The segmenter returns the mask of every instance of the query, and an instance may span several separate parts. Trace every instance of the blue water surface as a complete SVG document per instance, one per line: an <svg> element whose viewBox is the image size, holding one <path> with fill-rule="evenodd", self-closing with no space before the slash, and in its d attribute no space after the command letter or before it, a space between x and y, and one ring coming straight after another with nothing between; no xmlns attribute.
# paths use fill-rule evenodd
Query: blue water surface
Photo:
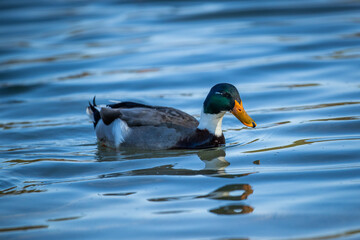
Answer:
<svg viewBox="0 0 360 240"><path fill-rule="evenodd" d="M360 239L360 2L355 0L269 1L84 1L0 0L0 239L270 239ZM129 100L149 104L178 108L198 118L205 97L212 86L221 82L229 82L238 88L246 110L258 125L255 129L247 128L229 113L222 122L227 145L217 149L149 151L123 150L115 151L97 144L92 124L84 112L88 102L96 95L98 104L108 104L110 100Z"/></svg>

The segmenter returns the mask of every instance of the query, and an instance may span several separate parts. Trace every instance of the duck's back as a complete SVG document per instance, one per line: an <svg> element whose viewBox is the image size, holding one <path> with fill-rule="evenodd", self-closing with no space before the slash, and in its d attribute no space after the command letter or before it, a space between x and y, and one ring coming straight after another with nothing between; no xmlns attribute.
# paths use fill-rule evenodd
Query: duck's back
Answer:
<svg viewBox="0 0 360 240"><path fill-rule="evenodd" d="M101 109L101 118L107 122L113 121L117 116L127 123L128 127L145 126L160 126L175 127L196 128L199 123L194 117L180 110L174 108L168 107L156 106L152 106L131 102L123 102L121 103L113 104Z"/></svg>

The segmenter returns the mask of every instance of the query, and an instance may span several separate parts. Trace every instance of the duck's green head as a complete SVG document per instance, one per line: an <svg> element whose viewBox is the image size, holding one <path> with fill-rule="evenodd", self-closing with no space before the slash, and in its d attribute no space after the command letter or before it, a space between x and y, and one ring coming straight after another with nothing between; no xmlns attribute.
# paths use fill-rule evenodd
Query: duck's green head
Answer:
<svg viewBox="0 0 360 240"><path fill-rule="evenodd" d="M248 115L244 109L239 93L236 88L232 85L227 83L221 83L213 86L203 104L203 109L204 113L209 114L218 114L221 112L230 112L236 117L245 125L249 127L256 127L255 121Z"/></svg>

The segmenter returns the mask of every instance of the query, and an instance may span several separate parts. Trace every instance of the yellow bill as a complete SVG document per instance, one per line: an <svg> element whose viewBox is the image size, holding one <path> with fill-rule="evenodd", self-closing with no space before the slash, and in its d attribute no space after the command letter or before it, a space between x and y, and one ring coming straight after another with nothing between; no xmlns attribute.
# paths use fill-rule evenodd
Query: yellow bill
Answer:
<svg viewBox="0 0 360 240"><path fill-rule="evenodd" d="M256 127L256 123L255 122L246 112L243 107L242 100L241 103L240 103L235 100L235 104L233 108L230 112L237 118L245 125L249 127L253 127L254 128Z"/></svg>

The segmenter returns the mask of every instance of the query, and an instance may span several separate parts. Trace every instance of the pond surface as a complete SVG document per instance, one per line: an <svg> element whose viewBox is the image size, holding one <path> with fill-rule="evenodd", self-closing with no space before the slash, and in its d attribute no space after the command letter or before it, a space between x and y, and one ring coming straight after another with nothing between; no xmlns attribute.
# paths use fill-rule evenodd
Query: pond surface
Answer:
<svg viewBox="0 0 360 240"><path fill-rule="evenodd" d="M0 239L360 239L360 2L355 0L275 1L79 1L5 0L0 3ZM175 107L198 117L205 97L212 86L220 82L233 83L239 90L246 110L258 125L255 129L247 128L230 114L225 115L223 127L227 145L221 148L195 151L114 151L98 145L91 123L85 113L85 107L95 94L99 104L108 104L110 100L134 100L142 103Z"/></svg>

